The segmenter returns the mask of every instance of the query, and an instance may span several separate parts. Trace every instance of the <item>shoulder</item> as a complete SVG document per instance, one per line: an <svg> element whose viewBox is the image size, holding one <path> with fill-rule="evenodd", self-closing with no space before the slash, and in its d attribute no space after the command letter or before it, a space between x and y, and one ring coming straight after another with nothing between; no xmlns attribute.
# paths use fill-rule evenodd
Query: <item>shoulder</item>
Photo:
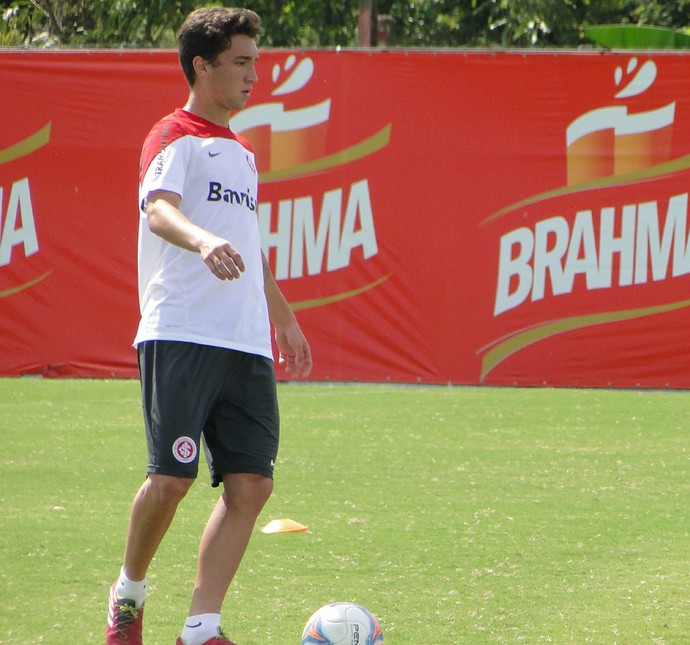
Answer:
<svg viewBox="0 0 690 645"><path fill-rule="evenodd" d="M226 139L235 141L250 152L254 152L251 143L244 137L231 130L229 126L225 127L218 125L185 110L178 108L172 113L159 120L151 129L144 143L144 149L154 147L156 154L169 145L182 137L188 136L200 139Z"/></svg>
<svg viewBox="0 0 690 645"><path fill-rule="evenodd" d="M193 128L184 115L184 111L177 110L176 111L160 119L150 130L144 142L143 151L154 149L154 156L172 143L185 135L194 134Z"/></svg>
<svg viewBox="0 0 690 645"><path fill-rule="evenodd" d="M233 132L232 133L233 138L239 143L249 152L254 153L253 147L249 141L244 137Z"/></svg>
<svg viewBox="0 0 690 645"><path fill-rule="evenodd" d="M183 116L176 109L176 111L162 118L152 127L143 143L141 154L139 171L141 179L153 161L160 155L170 146L191 133L190 129Z"/></svg>
<svg viewBox="0 0 690 645"><path fill-rule="evenodd" d="M186 138L199 141L209 139L231 140L237 143L248 152L253 154L253 147L246 138L234 132L228 127L220 126L182 109L178 109L159 120L151 129L143 144L140 162L140 178L144 174L153 161L169 147L175 143Z"/></svg>

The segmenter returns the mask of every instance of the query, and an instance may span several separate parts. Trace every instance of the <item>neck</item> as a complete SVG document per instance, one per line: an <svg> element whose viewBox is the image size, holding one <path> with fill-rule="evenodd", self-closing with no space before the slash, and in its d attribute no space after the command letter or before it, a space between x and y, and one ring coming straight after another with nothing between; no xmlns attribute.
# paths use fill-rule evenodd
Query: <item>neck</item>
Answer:
<svg viewBox="0 0 690 645"><path fill-rule="evenodd" d="M183 109L222 127L227 127L230 117L230 111L212 107L205 102L200 100L198 96L191 92Z"/></svg>

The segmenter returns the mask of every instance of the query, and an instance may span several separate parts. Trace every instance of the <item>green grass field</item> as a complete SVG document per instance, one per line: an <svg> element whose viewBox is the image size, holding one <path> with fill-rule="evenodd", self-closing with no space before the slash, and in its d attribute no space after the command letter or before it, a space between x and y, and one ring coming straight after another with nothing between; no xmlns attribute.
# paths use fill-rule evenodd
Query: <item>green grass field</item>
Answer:
<svg viewBox="0 0 690 645"><path fill-rule="evenodd" d="M678 392L319 385L280 385L283 437L274 495L259 520L253 542L225 603L224 624L229 636L242 645L298 645L303 624L315 608L332 600L354 601L369 607L380 619L387 645L474 645L500 643L627 644L690 643L690 541L689 394ZM135 381L41 380L0 379L0 419L3 449L0 454L0 644L84 645L102 643L108 590L119 569L131 498L142 481L145 456L138 388ZM183 505L154 562L144 628L146 645L173 645L185 615L193 579L198 538L216 497L204 472ZM269 520L284 516L309 525L311 533L266 535L259 531Z"/></svg>

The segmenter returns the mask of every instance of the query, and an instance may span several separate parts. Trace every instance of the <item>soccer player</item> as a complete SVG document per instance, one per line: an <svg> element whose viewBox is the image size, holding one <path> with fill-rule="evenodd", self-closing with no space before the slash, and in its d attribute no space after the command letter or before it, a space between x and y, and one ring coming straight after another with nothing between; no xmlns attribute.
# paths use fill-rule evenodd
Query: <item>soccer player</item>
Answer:
<svg viewBox="0 0 690 645"><path fill-rule="evenodd" d="M139 288L141 319L136 338L148 451L148 476L134 498L120 576L111 589L106 645L141 645L147 570L181 502L197 475L200 448L205 449L213 486L223 486L222 494L204 530L199 547L197 575L187 619L176 645L234 645L222 634L220 612L225 595L243 557L257 517L271 493L278 445L279 422L270 329L272 322L281 359L292 378L308 377L312 365L310 348L293 313L279 289L261 250L257 217L257 170L250 144L227 126L231 112L245 106L257 81L258 37L262 32L259 16L250 10L216 7L195 10L187 17L178 34L180 64L191 88L187 104L156 123L144 143L140 165Z"/></svg>

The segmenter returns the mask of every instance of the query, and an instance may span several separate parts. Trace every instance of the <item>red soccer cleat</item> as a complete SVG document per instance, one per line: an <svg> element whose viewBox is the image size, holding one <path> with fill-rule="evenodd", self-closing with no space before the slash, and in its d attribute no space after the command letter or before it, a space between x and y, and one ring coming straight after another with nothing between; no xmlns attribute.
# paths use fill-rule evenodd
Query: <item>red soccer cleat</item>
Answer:
<svg viewBox="0 0 690 645"><path fill-rule="evenodd" d="M214 637L204 642L203 645L237 645L231 641L221 632L220 632L218 637ZM176 645L185 645L181 638L177 638Z"/></svg>
<svg viewBox="0 0 690 645"><path fill-rule="evenodd" d="M137 608L133 600L117 598L114 584L110 593L110 602L105 639L105 645L142 645L143 607Z"/></svg>

